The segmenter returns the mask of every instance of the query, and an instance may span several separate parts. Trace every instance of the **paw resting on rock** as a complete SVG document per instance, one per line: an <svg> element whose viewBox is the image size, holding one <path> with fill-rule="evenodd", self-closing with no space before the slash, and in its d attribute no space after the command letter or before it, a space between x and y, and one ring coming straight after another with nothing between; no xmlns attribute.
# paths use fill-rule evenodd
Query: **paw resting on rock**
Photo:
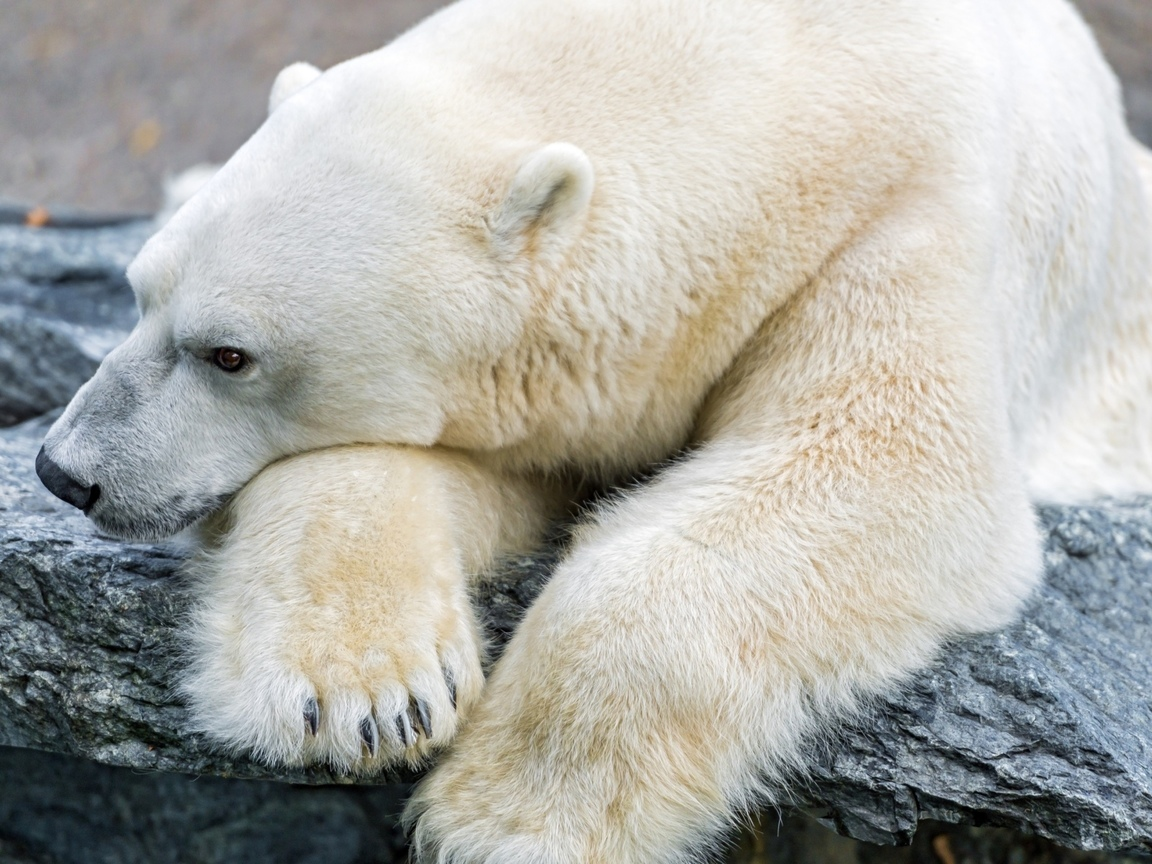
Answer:
<svg viewBox="0 0 1152 864"><path fill-rule="evenodd" d="M323 478L372 456L370 448L351 448L299 457L264 471L232 504L230 529L195 566L201 600L194 613L190 672L183 686L197 725L216 740L277 764L325 763L340 770L366 771L399 761L414 763L453 738L461 716L474 705L482 689L481 643L460 567L445 529L423 524L426 511L411 505L406 484L393 472L394 485L349 483L358 490L352 500L322 490ZM295 504L285 504L279 493L286 485L296 491Z"/></svg>

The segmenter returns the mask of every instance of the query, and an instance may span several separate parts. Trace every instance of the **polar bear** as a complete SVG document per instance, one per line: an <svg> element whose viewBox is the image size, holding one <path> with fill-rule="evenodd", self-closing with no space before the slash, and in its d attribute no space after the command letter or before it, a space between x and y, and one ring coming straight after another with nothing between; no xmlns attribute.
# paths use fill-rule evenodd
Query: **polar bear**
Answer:
<svg viewBox="0 0 1152 864"><path fill-rule="evenodd" d="M1152 160L1125 131L1116 84L1082 22L1063 0L553 0L461 0L382 49L323 72L296 64L277 79L267 122L146 245L129 269L141 320L51 428L37 464L47 486L116 537L158 537L200 524L203 537L186 693L196 723L215 740L274 763L325 763L355 774L422 757L453 741L410 805L416 849L427 860L497 864L684 861L746 804L781 793L812 737L928 661L946 638L1005 625L1042 575L1034 502L1152 491ZM562 562L487 679L470 589L501 558L532 547L588 488L643 476L581 519Z"/></svg>

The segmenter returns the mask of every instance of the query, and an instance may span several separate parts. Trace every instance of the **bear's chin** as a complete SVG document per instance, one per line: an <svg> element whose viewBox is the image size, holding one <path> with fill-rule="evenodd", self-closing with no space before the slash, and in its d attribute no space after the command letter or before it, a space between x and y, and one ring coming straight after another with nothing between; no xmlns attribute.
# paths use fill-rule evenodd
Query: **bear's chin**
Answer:
<svg viewBox="0 0 1152 864"><path fill-rule="evenodd" d="M86 514L100 535L112 539L131 542L154 542L168 539L195 526L221 510L231 497L231 493L213 497L192 507L182 500L171 501L153 511L144 513L118 507L103 498Z"/></svg>

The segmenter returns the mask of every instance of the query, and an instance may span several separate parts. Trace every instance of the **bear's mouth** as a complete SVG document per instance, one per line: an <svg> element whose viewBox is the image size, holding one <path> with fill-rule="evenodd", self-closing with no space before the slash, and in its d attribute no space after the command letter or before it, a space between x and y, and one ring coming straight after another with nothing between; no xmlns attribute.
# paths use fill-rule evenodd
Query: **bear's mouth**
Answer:
<svg viewBox="0 0 1152 864"><path fill-rule="evenodd" d="M192 526L223 508L235 493L235 491L215 495L191 505L186 502L185 496L177 495L155 510L145 513L118 508L107 496L96 494L85 512L100 534L111 539L132 542L154 542L168 538Z"/></svg>
<svg viewBox="0 0 1152 864"><path fill-rule="evenodd" d="M82 512L87 516L89 515L101 496L101 488L98 484L94 484L90 487L88 500L81 508Z"/></svg>

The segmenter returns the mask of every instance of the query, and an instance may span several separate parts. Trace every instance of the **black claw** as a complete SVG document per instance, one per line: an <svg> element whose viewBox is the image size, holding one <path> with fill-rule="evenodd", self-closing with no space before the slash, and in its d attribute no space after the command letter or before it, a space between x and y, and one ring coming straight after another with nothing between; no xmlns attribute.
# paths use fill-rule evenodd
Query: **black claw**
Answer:
<svg viewBox="0 0 1152 864"><path fill-rule="evenodd" d="M430 712L428 704L423 699L416 699L414 703L415 704L416 720L419 729L429 740L432 736L432 726L430 716Z"/></svg>
<svg viewBox="0 0 1152 864"><path fill-rule="evenodd" d="M311 735L315 736L318 732L320 720L320 711L317 699L313 697L306 701L303 711L303 715L306 726Z"/></svg>
<svg viewBox="0 0 1152 864"><path fill-rule="evenodd" d="M375 757L378 748L379 738L378 728L372 717L366 717L361 721L359 729L361 737L368 750L370 757Z"/></svg>
<svg viewBox="0 0 1152 864"><path fill-rule="evenodd" d="M400 739L406 748L411 748L416 744L417 738L408 711L400 713L395 719L396 729Z"/></svg>

